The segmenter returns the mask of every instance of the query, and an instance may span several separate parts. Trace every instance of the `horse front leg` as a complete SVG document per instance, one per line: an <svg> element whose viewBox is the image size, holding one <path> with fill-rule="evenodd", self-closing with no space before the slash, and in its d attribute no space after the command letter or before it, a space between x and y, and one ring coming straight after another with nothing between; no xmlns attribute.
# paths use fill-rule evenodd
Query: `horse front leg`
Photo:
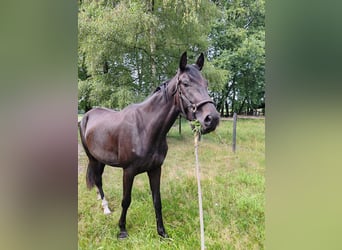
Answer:
<svg viewBox="0 0 342 250"><path fill-rule="evenodd" d="M126 228L126 219L127 211L130 205L131 201L131 195L132 187L135 175L135 174L130 172L130 171L126 169L124 170L123 179L123 197L121 205L122 205L122 211L119 222L120 234L119 232L118 237L119 239L123 239L127 237L128 235Z"/></svg>
<svg viewBox="0 0 342 250"><path fill-rule="evenodd" d="M158 234L164 238L168 238L168 236L165 230L163 222L162 213L162 208L160 192L160 184L161 168L159 165L159 167L153 170L148 172L149 179L151 191L152 191L152 197L155 210L157 227Z"/></svg>

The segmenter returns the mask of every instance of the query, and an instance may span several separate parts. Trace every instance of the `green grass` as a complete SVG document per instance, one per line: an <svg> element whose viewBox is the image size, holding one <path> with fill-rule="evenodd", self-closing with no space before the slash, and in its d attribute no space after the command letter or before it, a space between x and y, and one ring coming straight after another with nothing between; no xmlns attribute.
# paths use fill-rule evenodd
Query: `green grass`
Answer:
<svg viewBox="0 0 342 250"><path fill-rule="evenodd" d="M146 174L138 175L135 179L132 192L132 202L127 214L127 227L129 238L119 241L116 236L119 230L117 225L121 211L122 185L122 169L106 167L103 177L104 189L112 214L106 217L102 212L101 202L96 199L96 193L95 189L88 191L85 184L85 167L88 161L82 151L79 157L79 175L78 186L79 190L78 209L78 249L87 249L200 249L200 234L198 204L193 135L187 122L183 122L182 135L178 135L178 126L171 128L168 137L169 151L162 168L161 190L164 224L171 239L161 239L157 233L153 206ZM199 148L199 159L201 170L201 183L202 187L206 249L263 249L265 234L264 210L265 206L265 180L264 176L265 166L264 152L265 148L264 119L239 119L237 127L237 153L232 153L231 145L232 137L232 121L222 121L216 131L207 135L203 135Z"/></svg>

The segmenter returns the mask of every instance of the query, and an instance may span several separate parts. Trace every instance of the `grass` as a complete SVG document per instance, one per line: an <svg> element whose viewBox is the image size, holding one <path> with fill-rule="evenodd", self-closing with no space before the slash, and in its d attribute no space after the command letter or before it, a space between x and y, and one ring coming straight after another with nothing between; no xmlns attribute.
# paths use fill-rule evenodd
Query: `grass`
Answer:
<svg viewBox="0 0 342 250"><path fill-rule="evenodd" d="M96 193L95 189L88 191L85 184L85 168L87 161L84 152L80 152L79 161L79 175L78 186L79 190L78 209L78 249L200 249L200 234L198 204L193 135L187 122L183 122L182 135L178 135L178 127L173 127L170 131L168 137L169 150L163 166L161 181L161 189L164 224L171 239L161 239L156 232L156 224L153 206L146 173L136 176L132 192L132 202L127 214L127 227L129 238L119 241L116 236L119 230L117 225L121 211L122 185L122 169L107 167L103 175L104 189L112 214L106 217L102 212L101 202L96 199ZM265 227L264 206L265 178L264 180L265 163L264 152L265 148L264 137L265 124L263 119L239 119L237 127L237 150L235 154L231 151L232 131L232 121L222 121L216 131L207 135L203 135L199 148L199 160L201 168L201 183L202 187L206 249L264 249Z"/></svg>

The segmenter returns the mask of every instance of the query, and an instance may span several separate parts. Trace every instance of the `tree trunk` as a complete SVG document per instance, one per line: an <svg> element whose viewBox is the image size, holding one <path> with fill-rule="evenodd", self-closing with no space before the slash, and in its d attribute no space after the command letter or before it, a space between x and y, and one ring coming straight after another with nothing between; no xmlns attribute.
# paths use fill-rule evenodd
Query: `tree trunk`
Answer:
<svg viewBox="0 0 342 250"><path fill-rule="evenodd" d="M151 86L152 90L156 88L158 84L157 81L157 74L155 56L156 47L155 38L155 29L153 25L151 25L150 30L150 55L151 73L151 78L152 82ZM154 8L154 0L149 0L149 11L153 16Z"/></svg>
<svg viewBox="0 0 342 250"><path fill-rule="evenodd" d="M219 103L218 101L218 110L220 110L221 117L225 116L224 115L224 101L226 97L225 96L224 90L223 89L221 93L222 93Z"/></svg>
<svg viewBox="0 0 342 250"><path fill-rule="evenodd" d="M235 111L235 98L236 94L235 89L235 82L236 76L234 75L230 86L228 87L227 92L227 99L230 95L231 91L233 91L232 101L231 108L231 116L233 116L233 114ZM227 108L227 116L230 116L229 110ZM226 83L229 84L229 83L230 82Z"/></svg>
<svg viewBox="0 0 342 250"><path fill-rule="evenodd" d="M235 92L235 88L233 88L233 92L232 103L231 108L232 106L231 115L232 113L232 116L235 111L235 97L236 93Z"/></svg>
<svg viewBox="0 0 342 250"><path fill-rule="evenodd" d="M241 104L241 105L238 111L238 114L241 114L244 106L247 99L247 96L246 96Z"/></svg>
<svg viewBox="0 0 342 250"><path fill-rule="evenodd" d="M221 116L223 117L224 115L224 104L223 99L222 97L220 102L219 100L217 107L217 110L219 110Z"/></svg>
<svg viewBox="0 0 342 250"><path fill-rule="evenodd" d="M226 116L227 118L229 115L229 105L227 100L225 100L224 104L225 102Z"/></svg>

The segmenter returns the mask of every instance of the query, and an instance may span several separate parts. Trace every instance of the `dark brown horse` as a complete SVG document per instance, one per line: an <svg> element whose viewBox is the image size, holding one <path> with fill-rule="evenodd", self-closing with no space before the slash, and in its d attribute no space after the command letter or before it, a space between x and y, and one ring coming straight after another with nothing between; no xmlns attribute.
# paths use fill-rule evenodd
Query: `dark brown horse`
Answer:
<svg viewBox="0 0 342 250"><path fill-rule="evenodd" d="M134 176L147 171L155 210L158 234L164 237L168 237L163 224L161 199L160 194L160 185L161 167L168 151L166 136L177 117L181 113L189 120L197 119L201 124L201 129L203 134L214 131L219 122L219 115L213 103L208 94L207 82L200 73L204 63L204 56L202 52L194 65L187 65L187 56L185 51L180 60L179 70L174 77L157 88L155 92L142 103L131 105L118 112L103 108L95 108L85 114L79 125L82 143L89 160L86 179L88 187L92 188L95 184L102 200L102 204L105 213L110 213L102 188L102 175L105 165L123 168L123 190L122 211L119 223L120 231L118 238L124 238L128 236L126 229L126 214L131 202L131 193Z"/></svg>

